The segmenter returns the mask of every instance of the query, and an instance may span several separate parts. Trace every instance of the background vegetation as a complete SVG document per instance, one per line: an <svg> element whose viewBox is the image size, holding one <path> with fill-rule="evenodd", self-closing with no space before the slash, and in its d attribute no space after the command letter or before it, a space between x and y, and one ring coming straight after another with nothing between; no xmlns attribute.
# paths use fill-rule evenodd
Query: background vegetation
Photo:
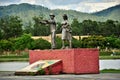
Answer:
<svg viewBox="0 0 120 80"><path fill-rule="evenodd" d="M120 18L118 13L116 13L120 11L120 5L118 5L102 11L100 12L88 14L89 13L83 13L71 10L51 10L47 8L40 6L33 5L27 4L23 3L25 4L14 5L4 6L0 6L0 55L9 54L14 54L21 55L23 51L26 52L31 49L33 50L36 49L49 49L51 48L51 44L47 41L40 38L41 39L35 39L35 40L30 37L35 36L46 36L50 35L50 29L49 25L44 25L39 23L41 20L48 19L49 15L49 13L53 12L56 16L57 25L57 29L56 33L61 33L61 23L62 19L61 15L64 13L68 14L70 23L72 28L72 35L75 36L81 36L85 35L89 36L89 37L77 40L78 39L73 38L72 40L73 48L99 48L101 52L102 51L100 55L105 55L107 56L112 54L114 52L111 50L115 49L116 51L116 55L119 55L120 43ZM60 37L57 37L56 42L57 40L57 49L60 49L61 47L62 42ZM106 52L107 50L107 54Z"/></svg>
<svg viewBox="0 0 120 80"><path fill-rule="evenodd" d="M43 17L33 17L34 23L33 27L32 25L31 27L31 23L24 28L22 26L22 20L17 16L7 16L0 19L0 52L1 54L5 53L18 51L19 54L21 50L22 51L23 51L27 49L50 49L51 44L47 41L42 39L39 39L35 40L30 37L33 36L46 36L50 35L50 29L49 25L44 25L39 23L40 20L43 20ZM107 49L112 49L117 48L115 49L120 49L120 24L118 21L108 20L105 22L100 22L89 20L85 20L82 22L80 22L76 19L75 18L71 24L72 30L72 35L76 35L79 36L84 35L88 35L89 37L78 40L73 38L72 45L73 43L73 48L99 48L100 50ZM61 38L57 37L56 42L57 40L57 48L60 49L62 43ZM57 23L57 33L61 33L61 24L59 23Z"/></svg>

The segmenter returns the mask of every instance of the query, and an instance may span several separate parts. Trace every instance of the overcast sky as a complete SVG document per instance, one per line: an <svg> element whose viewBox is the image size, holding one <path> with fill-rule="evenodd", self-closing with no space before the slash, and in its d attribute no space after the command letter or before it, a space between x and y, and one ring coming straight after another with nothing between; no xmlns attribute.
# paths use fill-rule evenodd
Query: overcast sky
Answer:
<svg viewBox="0 0 120 80"><path fill-rule="evenodd" d="M120 0L0 0L0 6L13 4L28 3L37 5L41 5L49 8L50 9L66 9L66 10L70 9L79 11L84 12L85 12L89 13L99 11L107 8L110 7L120 4Z"/></svg>

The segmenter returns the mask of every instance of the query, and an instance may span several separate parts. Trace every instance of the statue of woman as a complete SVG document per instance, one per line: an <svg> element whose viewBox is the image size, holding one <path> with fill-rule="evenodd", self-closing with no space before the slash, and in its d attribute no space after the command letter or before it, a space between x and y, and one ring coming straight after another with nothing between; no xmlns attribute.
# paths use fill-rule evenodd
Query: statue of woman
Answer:
<svg viewBox="0 0 120 80"><path fill-rule="evenodd" d="M69 42L69 48L72 48L72 43L71 42L72 38L71 33L72 32L70 24L68 22L68 18L66 14L63 15L63 19L64 21L62 23L62 49L65 49L65 41Z"/></svg>

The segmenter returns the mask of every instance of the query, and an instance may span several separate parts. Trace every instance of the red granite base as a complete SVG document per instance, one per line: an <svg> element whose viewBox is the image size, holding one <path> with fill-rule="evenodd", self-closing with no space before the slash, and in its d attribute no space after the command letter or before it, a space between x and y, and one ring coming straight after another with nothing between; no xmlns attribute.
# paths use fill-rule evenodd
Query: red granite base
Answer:
<svg viewBox="0 0 120 80"><path fill-rule="evenodd" d="M29 57L30 64L35 62L39 60L62 60L63 66L63 71L61 72L66 73L73 73L78 74L93 73L99 73L99 50L95 48L79 48L77 49L69 49L53 50L30 50Z"/></svg>

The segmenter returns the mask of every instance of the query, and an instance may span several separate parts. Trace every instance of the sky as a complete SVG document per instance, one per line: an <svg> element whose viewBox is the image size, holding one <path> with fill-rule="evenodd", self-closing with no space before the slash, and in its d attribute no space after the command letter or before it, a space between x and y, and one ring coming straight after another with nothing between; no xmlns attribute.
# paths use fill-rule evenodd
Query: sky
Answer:
<svg viewBox="0 0 120 80"><path fill-rule="evenodd" d="M120 0L0 0L0 6L13 4L28 3L36 5L40 5L46 7L50 9L60 9L71 10L69 9L78 11L83 12L90 13L100 11L107 8L120 4Z"/></svg>

